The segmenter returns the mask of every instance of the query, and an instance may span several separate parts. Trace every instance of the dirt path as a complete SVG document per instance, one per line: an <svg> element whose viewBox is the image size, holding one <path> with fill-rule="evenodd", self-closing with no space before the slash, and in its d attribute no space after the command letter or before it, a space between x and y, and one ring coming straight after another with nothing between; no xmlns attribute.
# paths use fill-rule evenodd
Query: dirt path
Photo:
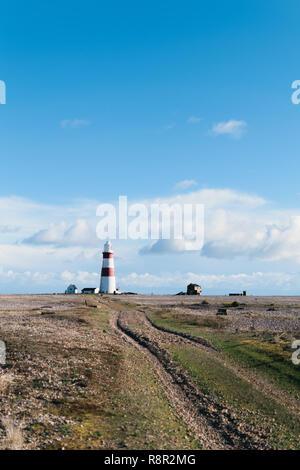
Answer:
<svg viewBox="0 0 300 470"><path fill-rule="evenodd" d="M162 346L163 342L161 337L162 333L154 329L145 318L132 312L112 314L112 326L116 334L139 349L153 364L170 402L191 430L196 434L205 449L262 449L266 448L263 437L255 430L237 420L236 416L227 409L214 402L211 398L201 393L185 372L172 360L167 352ZM173 342L189 342L191 340L167 333L162 334L172 337ZM140 331L139 327L145 326L145 321L149 331ZM137 329L127 326L133 322L137 324Z"/></svg>
<svg viewBox="0 0 300 470"><path fill-rule="evenodd" d="M137 338L133 337L133 332L122 325L118 314L112 314L111 325L116 335L124 341L132 345L140 351L151 363L154 367L158 377L161 382L170 403L177 413L184 421L191 432L195 434L205 449L219 449L232 448L232 446L228 446L225 440L221 438L215 430L207 426L206 420L195 420L197 414L192 403L188 399L181 386L173 380L170 374L155 354L152 353L149 348L145 347Z"/></svg>

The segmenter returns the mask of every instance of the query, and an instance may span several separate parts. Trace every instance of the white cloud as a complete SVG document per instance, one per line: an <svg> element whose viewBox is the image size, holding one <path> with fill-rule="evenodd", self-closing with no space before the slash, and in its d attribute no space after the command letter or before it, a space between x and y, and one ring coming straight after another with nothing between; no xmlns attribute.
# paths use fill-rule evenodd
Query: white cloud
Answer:
<svg viewBox="0 0 300 470"><path fill-rule="evenodd" d="M86 127L90 125L90 121L83 119L73 118L75 119L65 119L60 122L61 127L64 128L75 128Z"/></svg>
<svg viewBox="0 0 300 470"><path fill-rule="evenodd" d="M16 271L40 271L49 272L53 271L57 272L72 267L72 269L89 269L93 266L95 268L100 265L101 257L99 248L81 247L57 247L46 245L2 245L0 247L0 266L7 270L12 269Z"/></svg>
<svg viewBox="0 0 300 470"><path fill-rule="evenodd" d="M216 124L214 124L211 130L211 134L216 136L221 135L227 135L233 138L237 139L241 137L245 131L247 124L245 121L239 120L241 121L235 120L230 120L226 122L220 122Z"/></svg>
<svg viewBox="0 0 300 470"><path fill-rule="evenodd" d="M261 239L256 249L254 254L256 257L268 259L273 261L288 260L294 260L300 263L300 215L290 216L287 224L281 226L277 224L267 225L265 228L264 235Z"/></svg>
<svg viewBox="0 0 300 470"><path fill-rule="evenodd" d="M227 189L222 190L210 189L205 189L173 197L174 198L156 200L156 202L172 204L176 203L183 204L188 202L204 204L205 208L205 224L204 228L205 236L204 245L200 255L208 258L225 259L233 259L239 257L247 257L253 259L267 261L292 261L300 264L300 210L291 212L287 210L276 211L268 207L267 201L260 197L237 192ZM156 254L184 252L186 249L184 241L170 240L158 240L147 244L140 249L140 254Z"/></svg>
<svg viewBox="0 0 300 470"><path fill-rule="evenodd" d="M0 214L2 227L8 227L1 233L9 236L11 242L21 241L20 239L28 237L33 233L41 230L41 228L47 227L51 224L61 223L64 219L70 226L76 218L89 218L95 215L96 209L98 202L89 200L72 200L69 204L61 205L55 205L39 203L28 199L14 196L8 197L0 197Z"/></svg>
<svg viewBox="0 0 300 470"><path fill-rule="evenodd" d="M192 282L201 285L206 289L215 289L229 291L240 291L246 289L256 289L258 285L263 286L267 289L278 289L289 290L298 289L300 278L300 273L268 272L258 272L246 273L224 274L203 274L195 272L165 272L159 275L150 273L139 273L133 272L119 279L121 285L138 289L143 289L159 288L162 286L172 289L185 290L187 285Z"/></svg>
<svg viewBox="0 0 300 470"><path fill-rule="evenodd" d="M0 225L0 233L3 234L8 234L15 233L20 231L20 227L16 226L4 225Z"/></svg>
<svg viewBox="0 0 300 470"><path fill-rule="evenodd" d="M200 284L206 293L215 290L226 293L245 290L254 291L262 288L266 291L280 291L284 292L297 291L300 283L300 273L294 272L266 272L256 271L248 273L240 272L232 274L206 273L178 271L174 272L160 272L155 274L148 272L132 272L126 275L118 275L117 283L123 291L130 290L141 292L159 291L163 289L167 292L174 293L186 289L187 284L194 282ZM0 275L1 291L18 292L63 292L69 283L75 283L81 289L88 286L95 287L99 286L100 272L79 270L71 271L67 270L59 271L22 270L4 269L0 266Z"/></svg>
<svg viewBox="0 0 300 470"><path fill-rule="evenodd" d="M254 195L229 189L203 189L195 191L176 195L171 197L161 198L157 198L150 200L146 200L138 201L146 204L155 203L163 203L172 204L177 203L181 204L190 203L199 203L203 204L208 208L216 208L233 206L236 207L247 207L256 208L265 205L267 201L264 198Z"/></svg>
<svg viewBox="0 0 300 470"><path fill-rule="evenodd" d="M65 270L61 272L59 271L50 271L44 272L32 270L30 271L19 271L10 269L6 270L0 265L0 275L1 291L6 288L8 288L10 292L50 292L57 291L63 292L68 284L75 283L81 288L87 286L98 287L100 279L100 274L96 272L80 271L80 270L72 272Z"/></svg>
<svg viewBox="0 0 300 470"><path fill-rule="evenodd" d="M202 120L202 118L194 116L190 116L187 120L188 123L193 123L191 124L198 123Z"/></svg>
<svg viewBox="0 0 300 470"><path fill-rule="evenodd" d="M53 244L60 243L64 235L67 226L65 222L61 222L61 223L56 225L51 223L49 229L44 229L36 233L30 237L24 240L23 243L35 244L39 245L40 244Z"/></svg>
<svg viewBox="0 0 300 470"><path fill-rule="evenodd" d="M139 253L143 255L150 254L173 253L183 252L186 251L186 243L184 240L164 239L160 239L159 241L153 242L146 246L140 249Z"/></svg>
<svg viewBox="0 0 300 470"><path fill-rule="evenodd" d="M74 246L99 246L100 242L96 235L96 225L89 224L86 219L77 219L75 223L69 226L63 221L58 224L51 224L49 228L41 230L30 237L25 239L23 243L39 245L43 245Z"/></svg>
<svg viewBox="0 0 300 470"><path fill-rule="evenodd" d="M269 211L247 211L243 213L232 210L218 210L207 214L207 221L205 226L206 234L206 240L201 254L209 258L228 259L233 259L236 257L247 257L252 259L268 261L289 261L300 263L300 210L297 215L292 215L283 211L279 212Z"/></svg>
<svg viewBox="0 0 300 470"><path fill-rule="evenodd" d="M209 258L224 259L231 259L242 256L257 259L274 261L289 260L300 264L300 211L272 210L266 200L258 196L226 189L201 189L201 190L180 194L167 198L139 201L149 207L150 203L179 204L205 204L205 240L202 255ZM12 198L0 198L0 212L3 229L1 236L2 242L0 246L1 262L8 267L25 263L25 269L36 263L35 248L40 247L37 255L46 267L54 253L56 257L60 256L62 261L75 263L79 256L86 260L88 256L92 257L95 249L100 249L103 242L96 237L97 219L95 215L97 203L92 201L79 201L68 206L55 206L39 204L22 198L10 197ZM136 243L122 242L127 251L126 258L129 259L137 251L143 254L179 253L186 250L184 242L173 240L154 240L148 243L141 241ZM12 228L17 227L16 221L20 225L15 232ZM72 248L76 249L76 254L72 253ZM83 213L85 217L78 217Z"/></svg>
<svg viewBox="0 0 300 470"><path fill-rule="evenodd" d="M182 194L169 198L162 198L151 201L143 201L148 205L152 202L159 204L167 204L170 206L177 204L182 206L185 204L203 204L205 213L205 224L204 228L205 236L205 243L203 252L207 256L218 257L218 250L212 251L207 250L208 244L212 241L223 242L224 240L232 240L233 246L238 252L235 256L247 254L245 242L252 243L252 238L259 236L264 226L263 221L258 221L257 210L262 208L267 204L266 200L257 196L245 193L241 193L228 189L203 189L196 191ZM188 250L188 245L185 241L167 240L153 241L140 249L140 254L176 253ZM192 226L192 219L186 219L185 222ZM174 221L170 220L171 230L174 226ZM228 252L224 250L224 258L228 257Z"/></svg>
<svg viewBox="0 0 300 470"><path fill-rule="evenodd" d="M35 211L30 204L22 203L23 216L27 218L28 231L30 226L36 227L39 219L41 224L47 227L35 231L34 233L24 237L23 243L33 245L45 245L61 247L73 246L90 247L99 247L102 242L96 237L96 228L97 220L95 216L97 204L91 201L79 202L77 206L72 205L69 207L35 206ZM158 198L154 200L150 200L138 201L144 203L148 208L151 203L159 203L172 205L176 203L182 205L188 203L201 204L205 205L206 210L210 209L223 207L250 208L255 208L265 204L266 201L262 198L244 193L240 193L227 189L218 190L214 189L206 189L197 191L181 194L168 198ZM73 219L82 212L85 214L86 218ZM176 248L177 245L173 243L172 251L180 251ZM54 218L60 220L49 224L49 221ZM188 180L188 184L197 184L191 180ZM183 187L187 182L181 182ZM20 201L16 201L17 208ZM161 247L162 243L158 250L162 252ZM154 251L158 248L154 246Z"/></svg>
<svg viewBox="0 0 300 470"><path fill-rule="evenodd" d="M271 262L289 262L297 271L300 260L300 210L277 209L265 199L258 196L227 189L203 189L173 195L172 197L133 201L143 203L148 207L152 203L178 204L194 203L205 204L205 243L201 253L185 254L186 246L183 241L173 240L129 240L113 242L116 254L117 274L141 270L151 272L154 264L158 267L154 271L160 280L161 286L165 284L165 277L162 273L167 259L169 270L180 268L184 272L194 269L191 280L197 273L193 267L197 258L200 263L213 263L221 272L226 261L218 264L218 260L230 260L230 269L235 270L234 266L240 265L239 257L245 264L250 258L252 267ZM63 290L67 282L90 284L99 275L101 264L101 250L103 242L96 237L96 201L73 201L68 205L60 206L41 204L22 198L9 197L0 199L1 228L0 261L2 268L0 280L8 293L21 286L29 292L41 285L52 290ZM269 282L265 275L261 278L256 274L251 285ZM188 279L187 275L178 274L178 287ZM218 285L217 279L206 277L203 282ZM138 253L150 255L146 257L138 256ZM288 283L288 275L282 277ZM160 256L165 253L169 253L168 257ZM170 273L166 281L175 274ZM250 281L249 274L245 274Z"/></svg>
<svg viewBox="0 0 300 470"><path fill-rule="evenodd" d="M100 273L95 272L81 271L73 272L65 271L60 274L61 279L67 283L70 282L74 282L80 285L90 285L91 287L96 286L94 287L98 286L100 279Z"/></svg>
<svg viewBox="0 0 300 470"><path fill-rule="evenodd" d="M197 183L196 181L191 179L192 180L185 179L187 180L183 180L175 184L174 189L177 190L184 190L196 185L197 185Z"/></svg>

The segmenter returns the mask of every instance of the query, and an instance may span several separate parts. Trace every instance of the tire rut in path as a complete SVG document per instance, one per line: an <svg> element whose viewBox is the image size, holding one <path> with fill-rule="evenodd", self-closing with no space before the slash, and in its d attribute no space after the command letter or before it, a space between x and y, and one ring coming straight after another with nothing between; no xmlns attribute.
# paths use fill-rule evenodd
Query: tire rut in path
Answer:
<svg viewBox="0 0 300 470"><path fill-rule="evenodd" d="M122 313L114 316L114 329L118 332L147 355L150 359L164 387L167 396L171 404L186 423L190 430L196 434L204 448L209 449L263 449L267 447L257 432L244 423L242 423L235 418L227 408L223 407L216 403L209 397L200 392L187 375L176 363L171 360L166 350L160 347L159 343L142 334L132 330L127 326L122 318Z"/></svg>
<svg viewBox="0 0 300 470"><path fill-rule="evenodd" d="M117 315L113 313L112 317L111 326L119 338L121 337L126 343L131 345L139 350L139 352L146 356L153 367L161 383L170 404L177 414L185 423L190 432L195 435L205 449L230 449L233 447L228 445L219 435L214 429L210 429L205 420L195 420L195 410L191 407L191 403L186 397L179 385L174 382L167 371L164 368L156 356L151 353L148 349L143 346L129 334L127 334L126 329L121 325Z"/></svg>

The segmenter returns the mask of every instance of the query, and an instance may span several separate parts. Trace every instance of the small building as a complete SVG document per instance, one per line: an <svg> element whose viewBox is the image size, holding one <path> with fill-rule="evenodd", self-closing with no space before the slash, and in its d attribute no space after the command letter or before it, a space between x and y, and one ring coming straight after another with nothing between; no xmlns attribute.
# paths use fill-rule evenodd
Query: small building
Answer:
<svg viewBox="0 0 300 470"><path fill-rule="evenodd" d="M194 284L192 283L187 286L187 295L201 295L202 293L202 289L200 285Z"/></svg>
<svg viewBox="0 0 300 470"><path fill-rule="evenodd" d="M93 288L89 287L88 288L84 288L80 291L84 294L98 294L99 292L99 288L91 287Z"/></svg>
<svg viewBox="0 0 300 470"><path fill-rule="evenodd" d="M75 284L70 284L65 291L65 294L76 294L78 293L78 289Z"/></svg>
<svg viewBox="0 0 300 470"><path fill-rule="evenodd" d="M247 291L244 290L242 293L229 293L229 296L247 296Z"/></svg>

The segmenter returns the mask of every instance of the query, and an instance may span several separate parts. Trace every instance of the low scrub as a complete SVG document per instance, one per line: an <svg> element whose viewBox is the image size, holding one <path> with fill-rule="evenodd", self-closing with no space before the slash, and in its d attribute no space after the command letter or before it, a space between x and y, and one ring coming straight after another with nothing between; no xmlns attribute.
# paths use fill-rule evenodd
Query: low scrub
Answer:
<svg viewBox="0 0 300 470"><path fill-rule="evenodd" d="M231 307L235 308L240 306L241 305L238 301L235 301L231 302L227 302L223 303L223 306L226 307Z"/></svg>
<svg viewBox="0 0 300 470"><path fill-rule="evenodd" d="M214 329L221 329L225 327L227 323L227 319L213 316L211 315L199 315L189 314L173 313L170 311L164 310L166 311L158 311L151 315L153 321L162 326L175 329L178 327L182 328L199 327Z"/></svg>

